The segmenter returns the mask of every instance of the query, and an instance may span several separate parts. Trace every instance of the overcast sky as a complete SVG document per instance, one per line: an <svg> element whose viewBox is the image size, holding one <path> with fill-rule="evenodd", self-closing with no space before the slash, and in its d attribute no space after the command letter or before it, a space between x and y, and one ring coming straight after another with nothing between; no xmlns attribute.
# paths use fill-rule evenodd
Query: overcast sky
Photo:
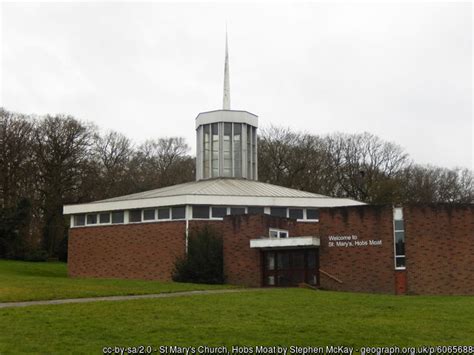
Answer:
<svg viewBox="0 0 474 355"><path fill-rule="evenodd" d="M229 32L231 97L232 109L246 110L259 115L260 126L281 125L315 134L325 134L339 131L351 133L368 131L401 145L417 162L452 167L459 166L473 168L472 27L472 7L471 3L362 4L299 3L295 4L139 3L2 3L1 80L0 105L11 111L40 114L66 113L94 123L103 131L116 130L139 142L149 138L184 135L195 153L194 119L199 112L222 108L225 26L227 20Z"/></svg>

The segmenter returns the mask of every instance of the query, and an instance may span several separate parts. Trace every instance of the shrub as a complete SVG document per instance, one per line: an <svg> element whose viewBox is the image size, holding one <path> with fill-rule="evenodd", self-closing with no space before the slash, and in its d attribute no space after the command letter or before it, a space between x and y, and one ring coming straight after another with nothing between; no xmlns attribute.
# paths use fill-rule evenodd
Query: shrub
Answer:
<svg viewBox="0 0 474 355"><path fill-rule="evenodd" d="M215 229L210 226L206 226L201 229L191 232L188 241L188 252L183 258L178 258L175 264L175 271L173 277L173 281L184 282L188 282L214 284L220 284L224 283L223 263L223 244L222 237Z"/></svg>
<svg viewBox="0 0 474 355"><path fill-rule="evenodd" d="M68 230L66 229L65 237L63 239L60 243L58 249L58 260L63 262L67 262L68 258Z"/></svg>
<svg viewBox="0 0 474 355"><path fill-rule="evenodd" d="M42 249L35 249L25 253L25 255L24 260L28 261L39 262L43 262L47 261L48 257L49 256L47 251Z"/></svg>

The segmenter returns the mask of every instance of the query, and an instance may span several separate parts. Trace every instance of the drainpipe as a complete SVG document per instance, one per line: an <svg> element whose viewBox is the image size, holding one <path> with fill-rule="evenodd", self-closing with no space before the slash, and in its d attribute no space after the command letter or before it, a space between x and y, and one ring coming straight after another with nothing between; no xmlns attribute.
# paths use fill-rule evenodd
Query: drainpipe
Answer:
<svg viewBox="0 0 474 355"><path fill-rule="evenodd" d="M186 224L185 231L185 251L187 255L188 253L188 249L189 231L189 221L191 217L192 209L193 208L189 205L186 205L185 210L185 220Z"/></svg>

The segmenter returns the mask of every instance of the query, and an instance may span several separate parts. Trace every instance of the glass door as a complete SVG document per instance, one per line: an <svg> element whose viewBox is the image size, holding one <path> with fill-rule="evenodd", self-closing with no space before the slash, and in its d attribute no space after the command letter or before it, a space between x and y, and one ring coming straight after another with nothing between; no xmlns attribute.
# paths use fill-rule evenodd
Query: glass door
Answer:
<svg viewBox="0 0 474 355"><path fill-rule="evenodd" d="M307 283L313 285L319 284L319 275L318 271L319 267L318 263L319 261L317 249L295 249L291 250L285 250L263 251L263 286L279 286L283 287L296 286L301 283Z"/></svg>

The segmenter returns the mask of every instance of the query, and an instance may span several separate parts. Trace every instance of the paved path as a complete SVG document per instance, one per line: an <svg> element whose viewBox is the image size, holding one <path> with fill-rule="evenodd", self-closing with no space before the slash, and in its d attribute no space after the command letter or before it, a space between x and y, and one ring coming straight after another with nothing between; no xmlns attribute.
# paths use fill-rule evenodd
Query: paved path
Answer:
<svg viewBox="0 0 474 355"><path fill-rule="evenodd" d="M118 301L142 299L168 298L186 296L209 294L239 293L243 292L268 290L270 289L256 288L244 288L242 289L226 289L212 290L190 291L175 292L155 294L137 295L113 296L94 297L84 298L59 299L55 300L28 301L20 302L6 302L0 303L0 309L18 307L24 307L38 305L53 305L58 304L81 303L85 303L101 301Z"/></svg>

